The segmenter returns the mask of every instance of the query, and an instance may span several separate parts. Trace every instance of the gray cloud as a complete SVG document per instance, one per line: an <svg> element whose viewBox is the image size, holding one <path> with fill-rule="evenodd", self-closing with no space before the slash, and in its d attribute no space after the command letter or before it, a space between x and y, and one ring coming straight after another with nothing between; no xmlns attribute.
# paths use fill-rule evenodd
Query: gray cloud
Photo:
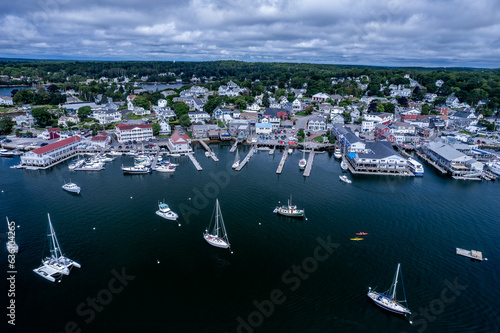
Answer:
<svg viewBox="0 0 500 333"><path fill-rule="evenodd" d="M420 1L384 0L378 2L365 0L242 0L238 1L218 0L163 1L151 0L109 0L105 1L87 0L28 0L20 2L0 4L0 56L57 59L149 60L212 60L229 59L249 61L277 61L380 65L500 67L500 3L496 0L479 0L472 2L457 0Z"/></svg>

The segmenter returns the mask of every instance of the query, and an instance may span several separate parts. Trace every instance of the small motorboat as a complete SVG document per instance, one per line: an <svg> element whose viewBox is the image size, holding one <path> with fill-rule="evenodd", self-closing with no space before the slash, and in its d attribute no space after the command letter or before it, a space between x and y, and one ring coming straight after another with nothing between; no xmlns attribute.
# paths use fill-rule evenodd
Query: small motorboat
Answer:
<svg viewBox="0 0 500 333"><path fill-rule="evenodd" d="M347 183L352 183L352 182L347 176L343 175L339 176L340 180Z"/></svg>
<svg viewBox="0 0 500 333"><path fill-rule="evenodd" d="M362 238L357 237L355 238L350 238L350 240L355 241L361 241L364 239Z"/></svg>
<svg viewBox="0 0 500 333"><path fill-rule="evenodd" d="M364 236L369 234L365 232L364 232L359 232L355 234L358 236Z"/></svg>

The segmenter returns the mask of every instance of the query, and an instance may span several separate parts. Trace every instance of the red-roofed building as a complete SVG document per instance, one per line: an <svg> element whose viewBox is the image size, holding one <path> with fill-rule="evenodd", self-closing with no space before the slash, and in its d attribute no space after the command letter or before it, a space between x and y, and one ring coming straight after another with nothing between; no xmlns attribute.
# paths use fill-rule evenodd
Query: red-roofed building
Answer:
<svg viewBox="0 0 500 333"><path fill-rule="evenodd" d="M32 167L45 168L54 165L71 157L75 154L76 148L80 142L81 138L78 136L73 136L66 139L61 140L51 144L35 149L26 153L21 156L21 164L25 166Z"/></svg>
<svg viewBox="0 0 500 333"><path fill-rule="evenodd" d="M105 148L108 143L109 145L110 139L107 132L102 132L92 138L90 144L95 147L104 148Z"/></svg>
<svg viewBox="0 0 500 333"><path fill-rule="evenodd" d="M185 153L192 152L192 149L190 145L191 141L191 139L186 135L182 135L177 132L175 132L169 139L167 143L168 149L169 149L171 153Z"/></svg>
<svg viewBox="0 0 500 333"><path fill-rule="evenodd" d="M48 128L44 130L41 135L41 138L45 140L50 140L60 138L60 134L61 132L59 127L55 127L53 128Z"/></svg>
<svg viewBox="0 0 500 333"><path fill-rule="evenodd" d="M135 140L138 141L146 141L153 138L153 132L151 124L146 124L130 125L120 124L116 126L116 131L117 139L120 143L124 143Z"/></svg>

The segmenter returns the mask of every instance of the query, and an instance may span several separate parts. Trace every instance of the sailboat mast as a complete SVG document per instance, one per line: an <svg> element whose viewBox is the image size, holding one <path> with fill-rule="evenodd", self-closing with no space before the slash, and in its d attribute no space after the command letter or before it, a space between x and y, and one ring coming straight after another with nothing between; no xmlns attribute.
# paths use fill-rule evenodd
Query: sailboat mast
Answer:
<svg viewBox="0 0 500 333"><path fill-rule="evenodd" d="M393 287L393 291L392 296L393 300L395 300L396 293L396 289L397 285L398 277L400 267L400 263L398 263L397 271L396 274L394 283Z"/></svg>
<svg viewBox="0 0 500 333"><path fill-rule="evenodd" d="M216 216L215 227L215 231L218 238L219 236L219 203L217 198L216 200Z"/></svg>
<svg viewBox="0 0 500 333"><path fill-rule="evenodd" d="M62 253L54 230L50 219L50 215L48 213L49 227L50 229L51 243L53 250L50 250L54 252L55 259L58 260L61 255L62 257Z"/></svg>

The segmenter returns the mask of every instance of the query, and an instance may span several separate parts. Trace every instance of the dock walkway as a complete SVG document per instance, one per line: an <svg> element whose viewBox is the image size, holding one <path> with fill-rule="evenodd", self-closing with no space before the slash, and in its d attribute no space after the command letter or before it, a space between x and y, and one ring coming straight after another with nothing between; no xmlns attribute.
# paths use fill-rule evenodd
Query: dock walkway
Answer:
<svg viewBox="0 0 500 333"><path fill-rule="evenodd" d="M198 171L202 171L203 170L201 166L194 156L194 153L191 153L187 154L187 155L195 167Z"/></svg>
<svg viewBox="0 0 500 333"><path fill-rule="evenodd" d="M237 138L235 142L233 145L230 149L230 151L231 153L235 151L236 150L239 143L239 141Z"/></svg>
<svg viewBox="0 0 500 333"><path fill-rule="evenodd" d="M285 163L288 156L288 146L286 146L284 150L283 148L283 155L276 171L277 174L281 174Z"/></svg>
<svg viewBox="0 0 500 333"><path fill-rule="evenodd" d="M253 155L255 152L255 145L252 145L249 152L248 153L244 159L235 170L235 171L239 171L243 168Z"/></svg>
<svg viewBox="0 0 500 333"><path fill-rule="evenodd" d="M203 140L200 139L198 140L201 144L206 150L208 152L209 152L211 158L216 162L220 161L219 160L215 154L210 148Z"/></svg>
<svg viewBox="0 0 500 333"><path fill-rule="evenodd" d="M306 177L310 176L311 171L314 159L314 155L315 155L314 149L310 151L307 163L305 170L303 174L304 177Z"/></svg>
<svg viewBox="0 0 500 333"><path fill-rule="evenodd" d="M155 170L156 170L156 168L159 156L160 156L160 150L158 146L156 152L156 153L151 165L152 169Z"/></svg>

